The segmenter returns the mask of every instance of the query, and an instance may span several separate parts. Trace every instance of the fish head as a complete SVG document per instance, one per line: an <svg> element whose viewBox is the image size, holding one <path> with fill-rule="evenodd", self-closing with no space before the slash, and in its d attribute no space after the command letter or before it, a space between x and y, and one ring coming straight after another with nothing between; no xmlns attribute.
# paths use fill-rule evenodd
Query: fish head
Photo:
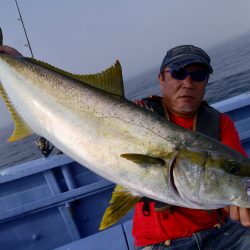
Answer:
<svg viewBox="0 0 250 250"><path fill-rule="evenodd" d="M169 170L170 171L169 176L172 189L176 197L187 204L187 207L194 208L213 209L227 206L228 205L236 205L242 207L250 207L250 201L247 193L250 179L250 160L243 158L226 159L218 154L211 154L207 152L197 152L186 150L181 150L176 156L174 161Z"/></svg>

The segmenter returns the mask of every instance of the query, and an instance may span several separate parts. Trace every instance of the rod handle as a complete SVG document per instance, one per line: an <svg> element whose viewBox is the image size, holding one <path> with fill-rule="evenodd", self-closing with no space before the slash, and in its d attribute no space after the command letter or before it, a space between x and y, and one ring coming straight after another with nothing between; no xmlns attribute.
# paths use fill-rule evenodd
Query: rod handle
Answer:
<svg viewBox="0 0 250 250"><path fill-rule="evenodd" d="M0 29L0 45L3 45L3 36L1 26Z"/></svg>

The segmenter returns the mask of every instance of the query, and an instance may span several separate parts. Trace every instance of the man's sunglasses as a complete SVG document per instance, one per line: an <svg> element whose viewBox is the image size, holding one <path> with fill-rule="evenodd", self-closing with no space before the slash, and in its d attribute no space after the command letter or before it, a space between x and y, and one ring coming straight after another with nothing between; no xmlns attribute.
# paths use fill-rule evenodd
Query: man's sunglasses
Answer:
<svg viewBox="0 0 250 250"><path fill-rule="evenodd" d="M199 71L189 72L183 68L178 69L180 70L167 70L163 71L164 73L166 72L171 74L171 77L177 80L183 80L188 76L190 76L192 80L192 81L196 82L203 81L208 79L208 72L206 71Z"/></svg>

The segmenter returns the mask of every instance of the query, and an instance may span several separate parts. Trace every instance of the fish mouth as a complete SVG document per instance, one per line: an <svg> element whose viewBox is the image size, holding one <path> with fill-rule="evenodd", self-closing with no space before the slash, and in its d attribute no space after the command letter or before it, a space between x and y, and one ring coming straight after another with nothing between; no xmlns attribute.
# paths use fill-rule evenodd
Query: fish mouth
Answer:
<svg viewBox="0 0 250 250"><path fill-rule="evenodd" d="M242 180L242 182L245 187L246 192L248 200L249 202L250 200L250 178L248 177L243 177Z"/></svg>

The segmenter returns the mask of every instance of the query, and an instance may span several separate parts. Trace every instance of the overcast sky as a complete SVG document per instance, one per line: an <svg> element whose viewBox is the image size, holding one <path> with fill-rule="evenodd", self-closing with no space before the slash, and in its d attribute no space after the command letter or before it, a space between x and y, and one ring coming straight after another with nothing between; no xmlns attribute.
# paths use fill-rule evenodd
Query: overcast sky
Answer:
<svg viewBox="0 0 250 250"><path fill-rule="evenodd" d="M250 0L173 0L69 0L18 0L19 5L35 57L71 72L80 73L94 73L105 69L119 59L123 68L123 75L125 79L129 78L154 67L159 66L167 50L174 46L182 44L193 44L206 49L220 43L241 35L250 31L250 17L249 13L250 7ZM1 0L0 17L0 23L4 36L4 43L13 46L26 56L30 56L29 49L23 45L27 43L20 21L18 20L18 14L14 0ZM0 99L0 126L4 126L11 121Z"/></svg>

